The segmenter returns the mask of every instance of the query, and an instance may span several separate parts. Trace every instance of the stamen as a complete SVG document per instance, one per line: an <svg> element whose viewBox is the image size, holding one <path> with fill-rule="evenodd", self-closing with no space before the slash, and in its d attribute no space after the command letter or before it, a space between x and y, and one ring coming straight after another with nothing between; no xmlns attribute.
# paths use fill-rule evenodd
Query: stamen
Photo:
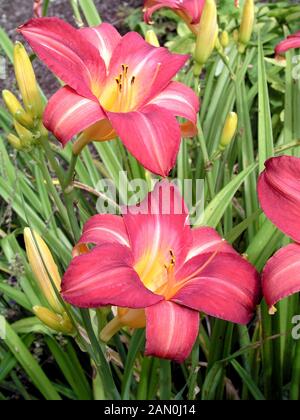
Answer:
<svg viewBox="0 0 300 420"><path fill-rule="evenodd" d="M118 88L118 93L119 93L116 105L116 110L125 112L130 110L133 96L133 87L137 78L133 75L130 80L128 80L129 66L123 63L121 66L122 71L119 75L115 80L117 84Z"/></svg>
<svg viewBox="0 0 300 420"><path fill-rule="evenodd" d="M176 260L175 254L174 254L173 250L170 250L171 260L170 264L171 266L175 266Z"/></svg>

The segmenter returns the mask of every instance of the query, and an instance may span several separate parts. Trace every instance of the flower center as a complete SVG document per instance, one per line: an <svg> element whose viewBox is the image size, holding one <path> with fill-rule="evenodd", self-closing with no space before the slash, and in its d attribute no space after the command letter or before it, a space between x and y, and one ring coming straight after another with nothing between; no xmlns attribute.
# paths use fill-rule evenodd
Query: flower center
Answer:
<svg viewBox="0 0 300 420"><path fill-rule="evenodd" d="M175 286L176 281L175 276L175 272L176 258L173 250L169 250L169 260L166 264L168 257L167 257L161 253L154 258L152 262L151 255L146 255L142 258L139 261L135 266L135 269L139 275L143 283L148 289L157 294L162 295L166 297Z"/></svg>
<svg viewBox="0 0 300 420"><path fill-rule="evenodd" d="M134 109L135 102L136 84L136 77L130 74L129 66L125 64L122 64L120 72L118 76L109 81L106 87L100 97L100 102L103 107L108 111L115 112L128 112Z"/></svg>

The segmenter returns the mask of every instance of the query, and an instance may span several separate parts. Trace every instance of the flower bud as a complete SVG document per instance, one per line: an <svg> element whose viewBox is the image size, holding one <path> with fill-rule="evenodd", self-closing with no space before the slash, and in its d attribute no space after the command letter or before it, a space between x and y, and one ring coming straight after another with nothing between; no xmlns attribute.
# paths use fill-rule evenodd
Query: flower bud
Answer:
<svg viewBox="0 0 300 420"><path fill-rule="evenodd" d="M63 314L64 310L52 285L53 282L57 290L60 291L61 287L61 278L59 274L58 268L54 261L54 260L50 251L46 244L40 236L29 228L25 228L24 235L25 244L28 260L40 289L52 309L59 314ZM52 282L49 277L50 274Z"/></svg>
<svg viewBox="0 0 300 420"><path fill-rule="evenodd" d="M12 115L19 123L25 127L29 128L33 128L34 125L33 120L30 114L26 113L21 104L15 95L11 92L5 89L2 93L3 99L7 108Z"/></svg>
<svg viewBox="0 0 300 420"><path fill-rule="evenodd" d="M48 327L55 331L60 332L66 334L70 334L74 331L73 326L69 319L67 318L67 314L65 313L62 315L57 314L50 310L46 308L38 306L34 306L33 311L40 321Z"/></svg>
<svg viewBox="0 0 300 420"><path fill-rule="evenodd" d="M8 142L10 143L13 148L17 150L21 150L23 149L21 141L18 137L13 134L8 134L7 137Z"/></svg>
<svg viewBox="0 0 300 420"><path fill-rule="evenodd" d="M19 138L20 138L21 142L23 147L27 147L31 146L34 140L34 134L22 125L16 120L14 120L14 126Z"/></svg>
<svg viewBox="0 0 300 420"><path fill-rule="evenodd" d="M221 137L219 148L222 151L230 144L234 137L236 133L238 124L238 117L236 113L235 112L231 112L228 116L225 123Z"/></svg>
<svg viewBox="0 0 300 420"><path fill-rule="evenodd" d="M239 30L237 29L235 29L232 34L233 38L233 39L237 44L239 40Z"/></svg>
<svg viewBox="0 0 300 420"><path fill-rule="evenodd" d="M255 13L255 9L254 0L245 0L243 10L241 23L239 31L240 52L243 52L245 49L245 47L249 42L251 38L253 30L254 25Z"/></svg>
<svg viewBox="0 0 300 420"><path fill-rule="evenodd" d="M217 14L217 10L215 0L206 0L200 22L197 36L196 45L194 56L197 66L201 68L208 60L213 51L216 44L216 40L218 35Z"/></svg>
<svg viewBox="0 0 300 420"><path fill-rule="evenodd" d="M32 118L41 118L43 113L43 103L42 99L31 62L29 57L24 47L21 43L17 42L14 49L14 65L17 82L22 96L26 111L31 114Z"/></svg>
<svg viewBox="0 0 300 420"><path fill-rule="evenodd" d="M220 42L223 48L227 48L227 47L229 44L229 35L227 31L223 31L220 36Z"/></svg>
<svg viewBox="0 0 300 420"><path fill-rule="evenodd" d="M160 47L159 41L154 30L147 30L145 38L146 42L155 47Z"/></svg>

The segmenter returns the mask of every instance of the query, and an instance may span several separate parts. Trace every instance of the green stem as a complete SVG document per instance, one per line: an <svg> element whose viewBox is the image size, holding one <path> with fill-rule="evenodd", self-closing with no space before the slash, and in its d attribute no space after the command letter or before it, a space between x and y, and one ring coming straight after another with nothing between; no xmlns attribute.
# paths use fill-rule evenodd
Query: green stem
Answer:
<svg viewBox="0 0 300 420"><path fill-rule="evenodd" d="M261 305L261 315L262 337L263 344L262 355L263 368L264 376L263 374L264 381L264 385L265 395L267 400L272 400L272 391L273 385L272 381L273 377L273 347L270 338L272 335L272 322L270 314L269 316L268 307L264 301Z"/></svg>
<svg viewBox="0 0 300 420"><path fill-rule="evenodd" d="M296 349L294 357L293 370L290 393L290 399L293 400L298 400L299 402L300 396L300 339L299 339L296 344Z"/></svg>
<svg viewBox="0 0 300 420"><path fill-rule="evenodd" d="M211 162L209 156L203 132L200 121L200 119L198 116L198 125L197 123L198 129L198 141L203 157L205 165L206 170L207 180L208 189L211 201L213 199L215 195L215 191L213 175L210 166L211 166Z"/></svg>
<svg viewBox="0 0 300 420"><path fill-rule="evenodd" d="M84 326L88 334L94 354L96 359L95 361L99 375L103 384L108 397L115 400L120 400L120 395L115 385L109 365L102 350L98 340L94 332L91 321L90 317L89 310L84 309L80 310Z"/></svg>
<svg viewBox="0 0 300 420"><path fill-rule="evenodd" d="M45 151L47 157L53 170L56 174L59 181L62 187L63 187L64 183L64 179L65 175L63 170L59 165L56 159L53 151L50 145L49 140L47 137L41 137L40 140L42 146Z"/></svg>
<svg viewBox="0 0 300 420"><path fill-rule="evenodd" d="M67 226L67 228L71 228L68 218L68 216L64 206L54 185L47 166L44 159L44 155L40 155L40 160L39 158L38 164L43 176L52 197L59 211L64 222Z"/></svg>
<svg viewBox="0 0 300 420"><path fill-rule="evenodd" d="M170 400L172 396L172 378L171 365L170 361L166 360L160 360L160 399L163 400Z"/></svg>
<svg viewBox="0 0 300 420"><path fill-rule="evenodd" d="M73 180L75 170L78 158L78 155L76 155L72 153L72 155L69 168L67 174L64 186L66 190L71 184Z"/></svg>

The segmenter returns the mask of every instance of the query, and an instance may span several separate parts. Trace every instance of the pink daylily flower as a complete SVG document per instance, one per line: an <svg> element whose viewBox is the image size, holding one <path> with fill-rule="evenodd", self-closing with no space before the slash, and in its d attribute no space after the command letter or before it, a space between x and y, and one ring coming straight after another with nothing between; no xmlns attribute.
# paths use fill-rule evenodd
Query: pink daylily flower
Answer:
<svg viewBox="0 0 300 420"><path fill-rule="evenodd" d="M300 31L292 35L289 35L286 39L282 41L276 46L275 51L276 56L279 56L283 54L287 51L291 49L293 49L300 48Z"/></svg>
<svg viewBox="0 0 300 420"><path fill-rule="evenodd" d="M263 273L263 293L272 313L274 312L274 305L282 299L300 291L300 181L300 159L288 156L283 156L270 159L266 162L266 170L261 174L258 185L258 190L259 200L262 208L267 217L283 232L297 242L281 249L268 262Z"/></svg>
<svg viewBox="0 0 300 420"><path fill-rule="evenodd" d="M131 32L122 37L113 26L105 23L97 27L78 30L58 18L43 18L31 20L18 29L40 58L66 85L51 98L44 114L44 124L65 146L77 133L84 132L85 141L104 141L113 139L118 135L127 148L145 168L161 176L167 176L175 164L181 140L181 126L175 116L180 116L188 121L182 125L182 135L193 136L197 133L196 124L199 101L192 89L178 82L172 80L188 59L187 55L172 54L165 48L156 48L149 44L137 33Z"/></svg>
<svg viewBox="0 0 300 420"><path fill-rule="evenodd" d="M197 32L197 24L199 24L203 9L205 4L205 0L145 0L144 5L144 18L147 23L150 23L153 13L162 8L168 8L172 10L184 20L193 30L193 32Z"/></svg>
<svg viewBox="0 0 300 420"><path fill-rule="evenodd" d="M199 311L232 322L246 324L250 321L260 298L260 278L254 267L242 257L211 228L203 227L192 230L188 223L188 212L178 189L167 181L157 184L153 192L148 195L138 208L124 208L123 216L105 215L98 215L91 218L84 227L83 235L74 250L74 258L63 278L62 295L65 300L76 307L93 308L109 305L118 307L118 316L105 329L116 331L115 327L128 326L134 328L146 328L146 354L183 362L189 355L198 335L199 323ZM92 249L87 246L91 244L96 246Z"/></svg>

